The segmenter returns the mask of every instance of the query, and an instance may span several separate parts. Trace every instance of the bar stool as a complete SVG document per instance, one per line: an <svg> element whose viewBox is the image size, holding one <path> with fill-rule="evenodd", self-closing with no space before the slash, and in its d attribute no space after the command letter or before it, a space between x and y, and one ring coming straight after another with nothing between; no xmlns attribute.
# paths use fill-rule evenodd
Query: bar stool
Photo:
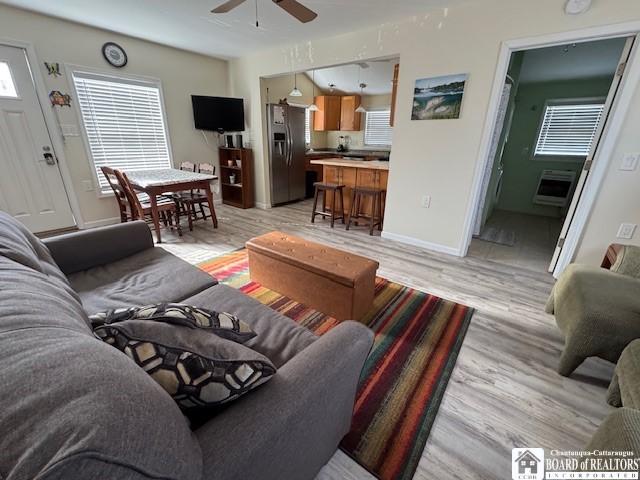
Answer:
<svg viewBox="0 0 640 480"><path fill-rule="evenodd" d="M311 222L315 224L315 216L320 215L324 217L330 217L331 221L331 228L333 228L335 220L340 219L344 225L345 221L344 212L344 198L343 193L345 185L332 183L314 182L315 191L313 209ZM325 209L325 205L327 202L327 192L332 193L331 209L328 213ZM336 217L336 193L339 193L340 207L340 215ZM321 210L317 209L318 198L320 192L323 192L323 200Z"/></svg>
<svg viewBox="0 0 640 480"><path fill-rule="evenodd" d="M386 194L386 190L382 189L366 187L356 187L352 190L351 197L351 204L346 230L350 229L352 219L356 225L363 219L369 221L369 234L373 236L373 230L376 225L381 232L383 226L384 216L384 205ZM371 197L371 215L362 212L361 205L363 200Z"/></svg>

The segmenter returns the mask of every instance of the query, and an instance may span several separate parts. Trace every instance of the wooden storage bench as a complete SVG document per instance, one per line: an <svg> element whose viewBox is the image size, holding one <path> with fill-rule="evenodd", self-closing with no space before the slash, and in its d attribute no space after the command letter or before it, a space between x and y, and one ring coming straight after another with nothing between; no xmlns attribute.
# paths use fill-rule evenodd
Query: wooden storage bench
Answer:
<svg viewBox="0 0 640 480"><path fill-rule="evenodd" d="M367 312L373 304L375 285L375 275L379 264L375 261L330 247L280 232L272 232L252 239L247 242L251 280L339 320L360 320Z"/></svg>

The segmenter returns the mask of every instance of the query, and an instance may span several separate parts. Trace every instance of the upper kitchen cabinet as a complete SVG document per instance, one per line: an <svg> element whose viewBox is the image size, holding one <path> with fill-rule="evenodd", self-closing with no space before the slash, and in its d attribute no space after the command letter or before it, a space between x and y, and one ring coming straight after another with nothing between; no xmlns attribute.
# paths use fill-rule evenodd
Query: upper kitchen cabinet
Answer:
<svg viewBox="0 0 640 480"><path fill-rule="evenodd" d="M361 113L355 111L361 104L361 98L359 95L337 96L319 96L315 97L315 103L319 110L314 113L313 127L315 131L357 131L361 130Z"/></svg>
<svg viewBox="0 0 640 480"><path fill-rule="evenodd" d="M318 108L318 111L315 111L313 117L313 127L315 131L333 131L340 130L341 114L341 96L317 96L315 99L315 104Z"/></svg>
<svg viewBox="0 0 640 480"><path fill-rule="evenodd" d="M396 64L393 71L392 90L391 104L390 119L390 126L394 127L395 114L397 95L398 86L399 68L400 64Z"/></svg>
<svg viewBox="0 0 640 480"><path fill-rule="evenodd" d="M361 130L361 116L363 115L355 110L361 105L361 97L358 95L351 95L349 96L341 96L341 102L340 129L342 131L357 131Z"/></svg>

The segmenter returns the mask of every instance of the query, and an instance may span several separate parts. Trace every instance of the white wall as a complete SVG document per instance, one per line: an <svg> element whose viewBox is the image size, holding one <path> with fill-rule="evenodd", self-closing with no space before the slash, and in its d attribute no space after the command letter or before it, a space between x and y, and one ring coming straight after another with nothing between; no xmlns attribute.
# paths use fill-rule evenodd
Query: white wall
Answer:
<svg viewBox="0 0 640 480"><path fill-rule="evenodd" d="M94 28L84 26L6 6L0 4L0 38L17 40L30 43L34 46L48 91L54 89L71 94L70 73L63 68L65 63L95 68L110 74L127 74L148 76L160 79L162 83L174 162L178 164L183 161L218 163L216 146L212 149L206 145L200 132L194 129L190 94L227 96L228 88L228 65L226 61L191 53ZM80 205L82 219L90 225L118 216L114 197L98 198L96 191L86 192L83 187L83 181L93 181L90 163L81 137L67 138L64 151L72 179L72 185ZM126 50L129 60L128 65L120 70L110 67L102 57L101 48L106 41L113 41L119 44ZM75 99L72 99L72 108L57 108L62 124L74 124L81 128ZM43 62L59 62L64 76L56 78L47 75ZM60 132L50 132L56 136Z"/></svg>
<svg viewBox="0 0 640 480"><path fill-rule="evenodd" d="M260 77L294 70L299 71L384 56L400 55L400 75L385 225L385 232L405 237L449 251L462 250L464 221L467 213L501 41L640 19L640 3L636 0L597 1L587 14L569 17L563 13L564 0L484 0L446 9L437 9L398 23L386 23L378 27L329 38L313 40L283 48L265 50L230 62L233 94L245 97L248 123L254 141L257 179L256 194L259 202L269 203L268 178L264 167L263 128L260 107ZM414 81L419 78L458 73L469 74L460 120L414 121L410 119ZM616 175L609 175L601 191L604 199L608 193L621 201L638 203L639 195L637 187L625 190L614 184ZM630 122L618 141L621 149L640 149L637 130L640 125L638 114L630 114ZM601 249L615 233L609 224L606 230L585 234L584 248ZM627 215L606 210L607 222L614 224ZM423 194L432 195L431 208L425 209L419 205ZM602 211L597 209L591 220L597 226ZM640 104L631 109L640 111Z"/></svg>

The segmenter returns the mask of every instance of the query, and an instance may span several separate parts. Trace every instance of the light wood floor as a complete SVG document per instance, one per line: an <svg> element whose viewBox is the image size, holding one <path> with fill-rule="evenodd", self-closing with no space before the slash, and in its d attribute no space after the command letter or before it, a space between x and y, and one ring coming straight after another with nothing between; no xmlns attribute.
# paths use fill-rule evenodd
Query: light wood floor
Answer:
<svg viewBox="0 0 640 480"><path fill-rule="evenodd" d="M554 280L549 274L470 257L463 259L408 246L376 236L370 237L362 230L345 231L341 224L332 229L320 220L314 225L309 223L309 201L269 210L241 210L224 206L218 206L220 226L217 230L200 222L194 231L183 236L167 235L162 247L194 263L242 246L246 240L258 234L277 229L371 257L380 262L379 275L424 291L477 308L414 479L510 479L511 449L515 447L542 447L548 449L575 449L583 447L609 410L605 400L605 391L612 372L612 366L600 360L589 360L570 378L561 377L555 371L563 342L552 318L544 313L543 306ZM319 474L318 479L356 479L373 478L354 462L339 451Z"/></svg>

